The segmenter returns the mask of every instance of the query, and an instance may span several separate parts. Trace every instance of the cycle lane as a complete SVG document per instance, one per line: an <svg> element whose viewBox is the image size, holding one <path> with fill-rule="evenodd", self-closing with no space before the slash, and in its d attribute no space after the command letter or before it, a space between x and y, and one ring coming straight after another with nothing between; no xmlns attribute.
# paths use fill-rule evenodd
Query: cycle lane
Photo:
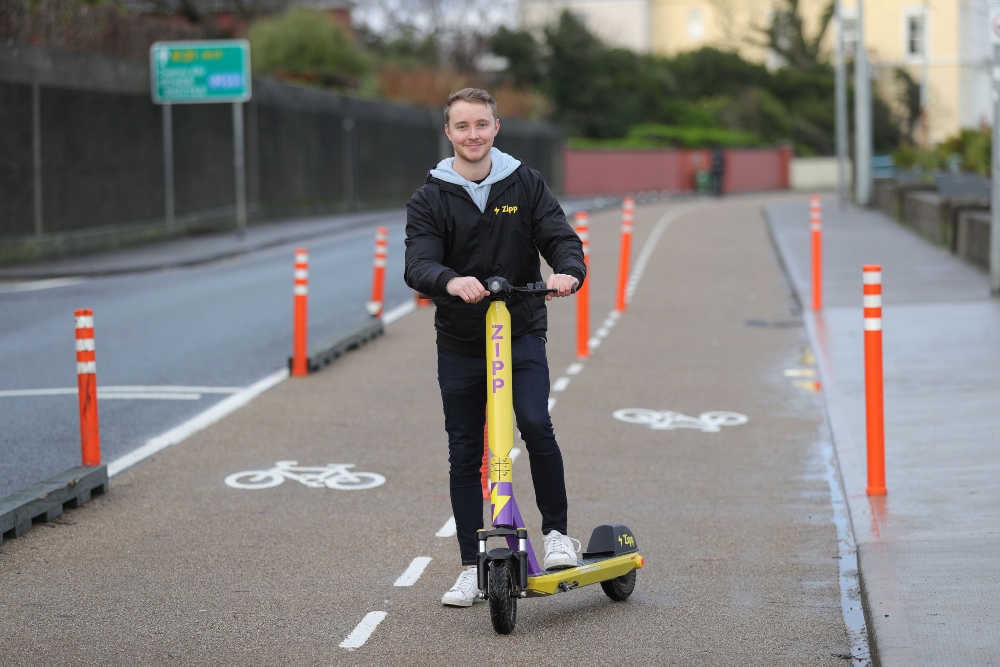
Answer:
<svg viewBox="0 0 1000 667"><path fill-rule="evenodd" d="M833 524L826 465L816 426L819 403L783 371L809 363L794 313L757 210L759 200L744 199L739 202L688 206L689 216L674 214L649 262L633 302L563 393L554 392L553 419L567 465L571 533L585 542L593 525L621 520L633 529L647 563L629 603L611 603L597 587L519 603L517 630L505 638L492 633L485 604L455 611L434 605L437 594L454 578L454 565L428 572L421 585L400 595L390 642L376 636L363 648L364 664L441 664L466 660L473 645L485 653L541 664L648 664L652 665L849 664L852 654L840 602L837 532ZM654 430L613 420L614 410L631 405L694 414L711 409L739 410L750 416L750 423L713 433ZM550 308L550 364L554 381L570 358L553 341L573 341L574 310ZM515 461L515 486L527 527L537 536L538 515L533 502L526 456ZM617 248L610 231L600 238L612 225L596 216L592 220L593 278ZM601 321L613 302L613 291L605 284L591 306L595 321ZM645 221L645 233L664 215ZM774 326L747 326L747 320Z"/></svg>
<svg viewBox="0 0 1000 667"><path fill-rule="evenodd" d="M633 527L650 566L642 572L635 597L623 606L608 602L598 587L520 604L516 635L503 639L493 634L483 604L468 610L443 609L437 602L456 574L455 540L433 536L450 513L429 309L390 326L385 338L305 380L284 383L205 432L120 476L112 493L53 526L4 545L0 567L19 574L0 616L16 664L42 664L83 650L108 664L235 662L430 664L468 656L471 639L483 648L521 651L540 664L558 664L570 657L596 665L628 659L639 664L800 664L805 644L818 664L837 664L839 611L834 560L820 568L815 559L836 556L835 540L808 435L812 403L776 373L799 356L800 335L795 330L746 328L741 317L789 318L778 275L753 216L728 214L702 225L679 218L660 241L631 307L560 396L552 414L566 456L571 502L571 533L585 541L592 526L610 519ZM361 492L308 489L293 481L262 491L229 489L222 480L233 472L270 467L283 458L309 465L348 463L386 476L385 485ZM720 433L653 431L610 418L627 397L639 407L685 410L745 408L751 424ZM550 362L554 381L572 360L574 312L569 299L551 307ZM617 251L614 212L593 226L595 276ZM347 654L339 643L373 610L389 613L360 650ZM532 531L538 526L525 458L516 464L518 497ZM613 302L613 278L593 290L592 318L601 321ZM394 587L396 579L418 555L433 558L414 586ZM651 205L637 213L637 249L665 208ZM69 626L38 652L31 626L42 623ZM749 298L737 253L752 248L755 299ZM724 275L696 290L712 307L686 296L706 269ZM773 464L770 449L794 455L788 465ZM770 493L778 495L780 515L771 517ZM769 548L792 550L768 564ZM777 578L788 585L768 588L758 582ZM768 515L763 526L751 526L759 513ZM658 397L660 405L643 405L646 397ZM755 364L737 353L746 346ZM738 435L750 432L750 448Z"/></svg>

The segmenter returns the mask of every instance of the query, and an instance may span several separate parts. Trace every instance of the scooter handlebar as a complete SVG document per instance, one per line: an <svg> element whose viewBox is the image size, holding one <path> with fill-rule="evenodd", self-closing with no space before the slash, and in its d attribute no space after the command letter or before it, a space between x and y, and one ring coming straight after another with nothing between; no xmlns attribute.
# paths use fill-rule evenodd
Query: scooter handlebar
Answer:
<svg viewBox="0 0 1000 667"><path fill-rule="evenodd" d="M484 281L484 286L490 293L492 297L498 297L502 298L511 296L515 293L524 296L544 296L558 292L558 290L553 288L548 288L544 282L531 283L524 287L517 287L510 284L505 278L499 277L492 277Z"/></svg>

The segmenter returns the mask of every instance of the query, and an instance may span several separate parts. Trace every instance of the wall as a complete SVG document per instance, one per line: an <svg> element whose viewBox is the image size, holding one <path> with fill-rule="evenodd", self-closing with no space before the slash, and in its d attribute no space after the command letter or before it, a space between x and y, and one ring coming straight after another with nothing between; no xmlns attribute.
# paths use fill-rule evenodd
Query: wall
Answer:
<svg viewBox="0 0 1000 667"><path fill-rule="evenodd" d="M147 63L66 54L18 44L0 44L0 223L0 263L112 248L126 244L234 225L233 110L230 104L173 105L172 113L176 224L165 223L163 110L150 101ZM358 100L320 90L253 79L253 99L243 106L248 208L252 221L330 212L402 205L424 181L428 170L451 149L441 129L440 111ZM506 119L496 145L541 172L556 192L561 191L562 133L556 126Z"/></svg>
<svg viewBox="0 0 1000 667"><path fill-rule="evenodd" d="M695 176L698 171L709 169L710 150L585 150L565 149L563 158L565 191L567 195L622 194L649 191L693 192L695 188ZM759 190L786 189L790 186L791 148L760 150L725 150L726 168L724 174L724 192L729 193Z"/></svg>
<svg viewBox="0 0 1000 667"><path fill-rule="evenodd" d="M791 190L810 192L828 190L837 190L839 186L839 171L836 157L795 157L791 163ZM852 189L852 178L853 168L852 161L848 158L846 167L847 187ZM876 189L874 198L879 194Z"/></svg>

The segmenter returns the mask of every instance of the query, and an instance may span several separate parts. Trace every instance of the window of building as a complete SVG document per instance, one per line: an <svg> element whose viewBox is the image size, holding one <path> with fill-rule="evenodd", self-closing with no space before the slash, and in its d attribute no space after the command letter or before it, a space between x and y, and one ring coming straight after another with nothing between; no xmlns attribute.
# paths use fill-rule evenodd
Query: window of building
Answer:
<svg viewBox="0 0 1000 667"><path fill-rule="evenodd" d="M856 7L841 7L841 18L843 45L845 57L849 58L853 57L857 40L857 20Z"/></svg>
<svg viewBox="0 0 1000 667"><path fill-rule="evenodd" d="M903 24L904 32L904 55L910 59L923 59L927 43L927 16L924 7L904 8Z"/></svg>
<svg viewBox="0 0 1000 667"><path fill-rule="evenodd" d="M687 20L687 34L690 39L699 41L704 39L704 23L701 8L695 7L689 9Z"/></svg>

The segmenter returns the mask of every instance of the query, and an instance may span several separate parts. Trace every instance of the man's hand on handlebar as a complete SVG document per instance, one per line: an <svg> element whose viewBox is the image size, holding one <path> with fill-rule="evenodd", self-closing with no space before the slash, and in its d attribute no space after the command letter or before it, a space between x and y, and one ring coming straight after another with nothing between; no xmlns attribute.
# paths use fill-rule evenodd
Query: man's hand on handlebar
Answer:
<svg viewBox="0 0 1000 667"><path fill-rule="evenodd" d="M548 277L547 284L547 288L559 290L557 293L545 295L548 302L555 297L564 297L573 294L579 283L578 279L572 276L565 274L553 274Z"/></svg>
<svg viewBox="0 0 1000 667"><path fill-rule="evenodd" d="M452 278L447 284L446 289L449 294L460 298L467 303L477 303L491 294L483 286L483 285L477 278L466 276Z"/></svg>

